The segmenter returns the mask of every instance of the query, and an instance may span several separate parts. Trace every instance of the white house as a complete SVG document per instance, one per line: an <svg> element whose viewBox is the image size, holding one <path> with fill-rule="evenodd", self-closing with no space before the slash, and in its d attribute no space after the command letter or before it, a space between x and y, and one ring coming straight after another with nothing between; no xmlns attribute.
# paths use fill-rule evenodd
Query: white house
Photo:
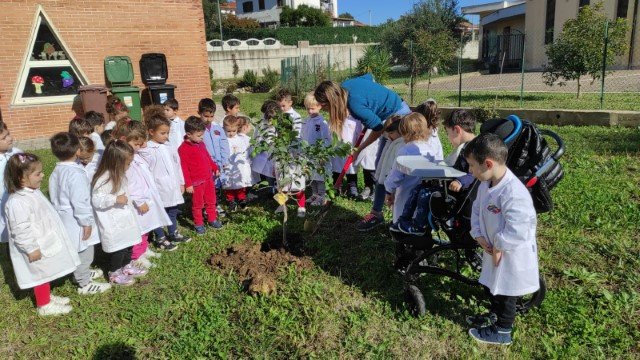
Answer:
<svg viewBox="0 0 640 360"><path fill-rule="evenodd" d="M319 8L331 14L331 18L336 18L338 13L338 7L337 0L236 0L236 16L241 17L251 18L260 22L262 26L270 26L279 24L280 14L284 5L294 9L301 5L306 5L312 7Z"/></svg>

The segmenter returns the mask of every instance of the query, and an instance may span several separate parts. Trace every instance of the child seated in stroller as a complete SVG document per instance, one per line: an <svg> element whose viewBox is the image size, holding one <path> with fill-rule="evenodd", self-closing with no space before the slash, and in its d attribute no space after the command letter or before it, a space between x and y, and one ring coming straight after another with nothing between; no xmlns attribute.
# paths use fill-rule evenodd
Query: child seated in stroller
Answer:
<svg viewBox="0 0 640 360"><path fill-rule="evenodd" d="M474 116L469 112L465 110L456 110L443 122L448 138L455 150L444 159L445 164L468 174L449 182L448 190L455 193L466 191L472 184L474 180L473 176L468 173L468 165L462 153L467 143L475 138L475 132L476 122ZM404 207L402 214L397 221L391 225L390 230L394 232L400 232L411 235L423 235L432 228L428 225L430 209L430 196L439 187L430 180L425 180L413 190L409 198Z"/></svg>

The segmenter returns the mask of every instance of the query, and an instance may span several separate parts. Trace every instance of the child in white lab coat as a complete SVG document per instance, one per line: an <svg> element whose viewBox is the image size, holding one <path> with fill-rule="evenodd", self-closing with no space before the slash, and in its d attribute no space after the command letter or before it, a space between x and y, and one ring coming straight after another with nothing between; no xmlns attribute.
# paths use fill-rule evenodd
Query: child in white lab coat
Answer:
<svg viewBox="0 0 640 360"><path fill-rule="evenodd" d="M134 265L131 260L132 247L141 242L141 231L137 220L136 211L129 197L126 173L133 159L134 152L130 145L122 140L116 139L107 145L98 169L92 181L92 201L98 226L103 251L110 255L109 266L109 279L111 283L119 285L130 285L135 282L134 277L144 276L147 271Z"/></svg>
<svg viewBox="0 0 640 360"><path fill-rule="evenodd" d="M524 185L505 165L509 149L496 134L482 134L468 143L464 150L464 155L469 165L469 169L473 176L481 181L472 209L470 234L484 250L482 266L479 282L484 285L490 297L492 317L479 315L467 318L467 322L479 326L469 330L470 335L479 342L503 345L508 345L512 342L511 333L516 314L516 304L519 297L539 290L539 275L536 236L537 219L531 195ZM488 320L490 325L483 326Z"/></svg>
<svg viewBox="0 0 640 360"><path fill-rule="evenodd" d="M77 250L77 243L71 240L60 217L39 189L44 177L42 164L36 155L20 153L12 156L7 163L5 173L5 185L9 196L5 208L9 241L9 253L18 285L22 289L33 288L38 314L42 316L65 314L72 310L68 298L51 295L50 282L73 272L80 263Z"/></svg>
<svg viewBox="0 0 640 360"><path fill-rule="evenodd" d="M326 146L331 145L331 137L328 124L320 113L321 107L316 100L314 94L311 92L306 95L304 100L304 104L310 117L306 118L302 125L301 136L302 140L312 145L320 141ZM311 179L312 196L307 201L310 205L317 206L322 206L325 202L326 190L325 179L322 174L314 173Z"/></svg>
<svg viewBox="0 0 640 360"><path fill-rule="evenodd" d="M63 132L54 135L50 140L52 152L59 161L53 171L49 179L49 194L52 204L66 227L70 239L76 243L77 250L81 263L73 273L74 280L78 286L77 292L82 295L97 294L108 290L112 286L108 283L93 281L102 277L102 271L90 269L90 267L94 259L94 245L100 241L91 203L91 193L90 182L82 165L78 164L77 160L80 149L78 137L68 132Z"/></svg>
<svg viewBox="0 0 640 360"><path fill-rule="evenodd" d="M222 185L227 202L231 211L235 211L238 206L243 209L247 206L247 190L253 183L251 165L251 161L249 156L250 138L240 132L240 118L233 115L227 115L223 120L223 125L229 144L230 154L228 167L224 170L225 174Z"/></svg>
<svg viewBox="0 0 640 360"><path fill-rule="evenodd" d="M349 114L343 123L342 130L340 137L343 142L348 143L355 146L358 138L362 132L363 126L361 122ZM356 166L352 163L347 170L345 176L348 189L347 196L354 199L358 197L357 180L357 173ZM336 157L331 160L334 182L337 180L342 171L348 157Z"/></svg>
<svg viewBox="0 0 640 360"><path fill-rule="evenodd" d="M24 152L18 148L13 146L13 138L6 124L0 119L0 242L8 242L8 234L5 222L5 217L4 208L9 195L5 188L4 174L7 163L12 155Z"/></svg>

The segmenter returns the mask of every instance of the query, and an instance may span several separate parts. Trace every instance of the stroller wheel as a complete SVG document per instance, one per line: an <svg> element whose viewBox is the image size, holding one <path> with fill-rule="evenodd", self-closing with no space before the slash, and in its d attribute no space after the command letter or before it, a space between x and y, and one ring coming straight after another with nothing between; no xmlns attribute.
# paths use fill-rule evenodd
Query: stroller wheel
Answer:
<svg viewBox="0 0 640 360"><path fill-rule="evenodd" d="M415 285L410 285L406 287L404 297L405 295L405 302L408 304L410 313L416 317L420 317L426 315L426 306L423 294L421 292Z"/></svg>
<svg viewBox="0 0 640 360"><path fill-rule="evenodd" d="M520 314L524 314L530 310L531 308L540 306L544 299L546 292L546 283L542 274L539 279L540 283L540 287L538 291L529 295L520 298L516 306L516 311Z"/></svg>

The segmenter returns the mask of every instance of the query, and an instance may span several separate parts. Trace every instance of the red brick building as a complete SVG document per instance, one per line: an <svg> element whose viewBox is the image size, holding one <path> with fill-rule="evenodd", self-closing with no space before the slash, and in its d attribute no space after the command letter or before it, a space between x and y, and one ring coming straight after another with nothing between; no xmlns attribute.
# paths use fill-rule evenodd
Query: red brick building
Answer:
<svg viewBox="0 0 640 360"><path fill-rule="evenodd" d="M180 103L179 113L183 118L196 112L198 99L211 96L208 74L208 65L201 0L21 0L1 0L0 5L0 62L0 104L3 119L21 147L30 147L56 132L66 130L74 112L70 109L78 85L105 84L104 58L108 56L125 55L131 58L135 74L134 85L143 88L138 61L143 53L164 53L167 59L169 76L168 82L177 86L175 97ZM55 81L58 87L38 84L56 76L61 77Z"/></svg>

